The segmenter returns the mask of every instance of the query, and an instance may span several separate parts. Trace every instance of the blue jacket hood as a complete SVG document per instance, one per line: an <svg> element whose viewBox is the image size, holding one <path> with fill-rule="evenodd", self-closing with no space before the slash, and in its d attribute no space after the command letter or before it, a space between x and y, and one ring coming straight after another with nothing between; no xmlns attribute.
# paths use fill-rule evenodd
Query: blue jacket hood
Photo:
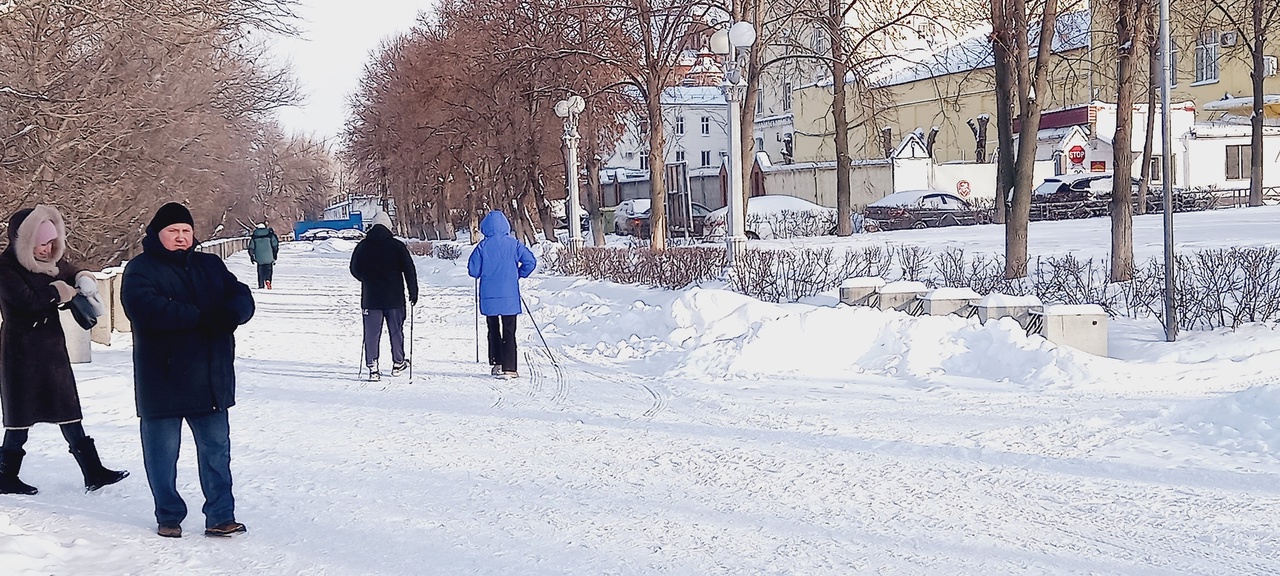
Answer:
<svg viewBox="0 0 1280 576"><path fill-rule="evenodd" d="M511 231L511 227L509 221L501 211L491 211L482 221L480 225L480 229L483 235L487 238L495 238L509 235Z"/></svg>

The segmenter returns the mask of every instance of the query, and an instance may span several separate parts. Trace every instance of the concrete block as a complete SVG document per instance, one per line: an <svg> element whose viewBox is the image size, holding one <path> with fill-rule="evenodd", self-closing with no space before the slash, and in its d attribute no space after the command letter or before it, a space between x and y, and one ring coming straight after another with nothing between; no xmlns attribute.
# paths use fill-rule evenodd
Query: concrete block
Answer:
<svg viewBox="0 0 1280 576"><path fill-rule="evenodd" d="M1100 356L1108 356L1108 315L1102 307L1097 305L1052 305L1044 307L1041 334L1048 340L1057 344Z"/></svg>
<svg viewBox="0 0 1280 576"><path fill-rule="evenodd" d="M91 362L91 342L89 331L82 328L76 322L70 311L64 309L59 311L59 318L64 334L67 348L71 363L86 363Z"/></svg>
<svg viewBox="0 0 1280 576"><path fill-rule="evenodd" d="M879 298L878 307L882 310L896 310L906 312L910 314L917 315L921 313L923 309L920 298L929 291L928 287L921 282L907 281L896 281L882 286L879 290Z"/></svg>
<svg viewBox="0 0 1280 576"><path fill-rule="evenodd" d="M923 302L923 313L930 315L944 315L957 314L968 316L974 309L973 304L981 299L981 296L968 287L946 287L935 289L930 291L921 298Z"/></svg>
<svg viewBox="0 0 1280 576"><path fill-rule="evenodd" d="M879 277L856 277L843 280L840 289L840 301L844 304L852 306L876 306L878 290L885 285L885 281Z"/></svg>
<svg viewBox="0 0 1280 576"><path fill-rule="evenodd" d="M95 273L95 278L99 292L99 296L105 307L104 315L98 318L98 323L89 331L92 342L107 345L111 345L111 339L114 310L114 274L106 273Z"/></svg>
<svg viewBox="0 0 1280 576"><path fill-rule="evenodd" d="M976 305L980 322L985 323L991 319L998 319L1004 317L1011 317L1025 328L1031 319L1031 312L1041 310L1043 306L1042 302L1034 295L1022 296L1015 296L996 293L992 293L981 298Z"/></svg>
<svg viewBox="0 0 1280 576"><path fill-rule="evenodd" d="M123 261L120 267L113 268L103 271L113 274L112 282L111 319L111 326L114 331L123 333L127 333L131 332L131 323L125 313L120 297L124 266L128 263Z"/></svg>

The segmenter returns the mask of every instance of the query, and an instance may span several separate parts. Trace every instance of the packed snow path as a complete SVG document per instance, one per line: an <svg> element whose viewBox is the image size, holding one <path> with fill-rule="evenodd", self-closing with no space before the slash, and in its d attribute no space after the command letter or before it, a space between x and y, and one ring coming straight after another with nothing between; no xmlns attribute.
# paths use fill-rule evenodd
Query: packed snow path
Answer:
<svg viewBox="0 0 1280 576"><path fill-rule="evenodd" d="M83 495L77 470L55 426L34 428L22 477L42 491L34 497L0 496L0 574L754 574L982 574L1280 574L1280 464L1266 434L1217 440L1226 426L1211 416L1240 410L1232 395L1253 394L1269 410L1280 405L1272 379L1278 338L1265 328L1252 333L1253 353L1207 365L1165 351L1144 356L1140 335L1116 344L1131 360L1093 360L1030 341L1007 326L971 327L961 320L911 319L873 311L817 310L795 318L805 306L748 305L712 324L711 302L739 306L738 296L714 290L670 293L537 275L526 284L526 297L556 356L553 364L532 326L521 316L522 379L499 382L477 363L473 287L460 262L418 258L423 295L416 308L413 376L389 377L389 352L383 352L384 381L372 384L359 379L359 287L347 274L348 243L285 245L272 291L255 291L258 313L238 334L239 404L231 413L238 518L250 532L229 540L204 538L193 446L186 435L178 482L191 510L182 540L157 538L134 417L129 337L94 350L94 363L76 366L89 430L108 463L134 473L121 484ZM792 349L842 350L853 356L827 359L883 369L761 369L811 362ZM918 340L901 350L864 336L879 330ZM701 336L675 336L656 319L675 315ZM242 281L254 280L248 258L239 253L228 262ZM923 351L967 341L969 350L922 360ZM726 326L746 316L752 328L725 336ZM788 343L771 358L761 342Z"/></svg>

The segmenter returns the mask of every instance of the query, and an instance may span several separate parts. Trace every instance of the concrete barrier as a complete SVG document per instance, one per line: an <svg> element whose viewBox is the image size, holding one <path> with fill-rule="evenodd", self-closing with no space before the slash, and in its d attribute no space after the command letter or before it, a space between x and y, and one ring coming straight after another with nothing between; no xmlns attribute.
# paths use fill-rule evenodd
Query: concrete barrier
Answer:
<svg viewBox="0 0 1280 576"><path fill-rule="evenodd" d="M879 277L856 277L843 280L840 289L840 301L844 304L852 306L876 306L878 302L878 290L885 285L885 281Z"/></svg>
<svg viewBox="0 0 1280 576"><path fill-rule="evenodd" d="M72 315L70 311L64 309L59 311L59 318L64 334L66 345L71 363L89 363L92 359L92 349L89 331L81 328Z"/></svg>
<svg viewBox="0 0 1280 576"><path fill-rule="evenodd" d="M103 315L98 318L98 322L90 331L90 337L93 342L105 345L111 345L111 339L115 298L114 291L114 273L94 273L99 293L99 297L105 309Z"/></svg>
<svg viewBox="0 0 1280 576"><path fill-rule="evenodd" d="M991 293L981 298L976 305L979 321L985 323L991 319L1010 317L1026 328L1031 320L1032 312L1041 310L1043 305L1039 298L1031 295L1025 296L1016 296L997 293Z"/></svg>
<svg viewBox="0 0 1280 576"><path fill-rule="evenodd" d="M123 260L120 266L106 269L103 272L111 275L111 300L108 305L111 309L110 315L111 319L110 327L113 331L123 333L131 333L131 323L124 311L120 297L124 269L128 262Z"/></svg>
<svg viewBox="0 0 1280 576"><path fill-rule="evenodd" d="M919 299L928 292L929 288L921 282L909 281L897 281L886 284L879 288L878 307L883 310L896 310L905 312L912 315L920 315L923 311L923 302Z"/></svg>
<svg viewBox="0 0 1280 576"><path fill-rule="evenodd" d="M1108 356L1108 315L1102 307L1097 305L1050 305L1043 308L1042 314L1041 334L1049 341L1100 356Z"/></svg>
<svg viewBox="0 0 1280 576"><path fill-rule="evenodd" d="M976 312L975 304L982 297L969 287L944 287L931 290L922 297L924 314L933 315L948 315L955 314L966 317L970 316Z"/></svg>

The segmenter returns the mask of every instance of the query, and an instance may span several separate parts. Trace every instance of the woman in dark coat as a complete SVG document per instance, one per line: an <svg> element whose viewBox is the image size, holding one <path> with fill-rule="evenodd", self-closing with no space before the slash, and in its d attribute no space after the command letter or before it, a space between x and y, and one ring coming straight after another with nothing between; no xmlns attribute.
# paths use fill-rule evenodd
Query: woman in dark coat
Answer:
<svg viewBox="0 0 1280 576"><path fill-rule="evenodd" d="M83 473L86 489L91 491L120 481L129 474L125 471L113 471L102 466L92 438L85 436L79 397L57 308L76 295L78 285L81 293L96 298L96 283L91 273L80 271L61 260L65 250L65 228L62 216L53 207L38 205L34 208L20 210L10 218L8 226L8 246L0 255L0 378L0 402L3 406L4 439L0 454L0 494L36 494L38 490L18 479L29 428L36 423L54 423L59 425Z"/></svg>

